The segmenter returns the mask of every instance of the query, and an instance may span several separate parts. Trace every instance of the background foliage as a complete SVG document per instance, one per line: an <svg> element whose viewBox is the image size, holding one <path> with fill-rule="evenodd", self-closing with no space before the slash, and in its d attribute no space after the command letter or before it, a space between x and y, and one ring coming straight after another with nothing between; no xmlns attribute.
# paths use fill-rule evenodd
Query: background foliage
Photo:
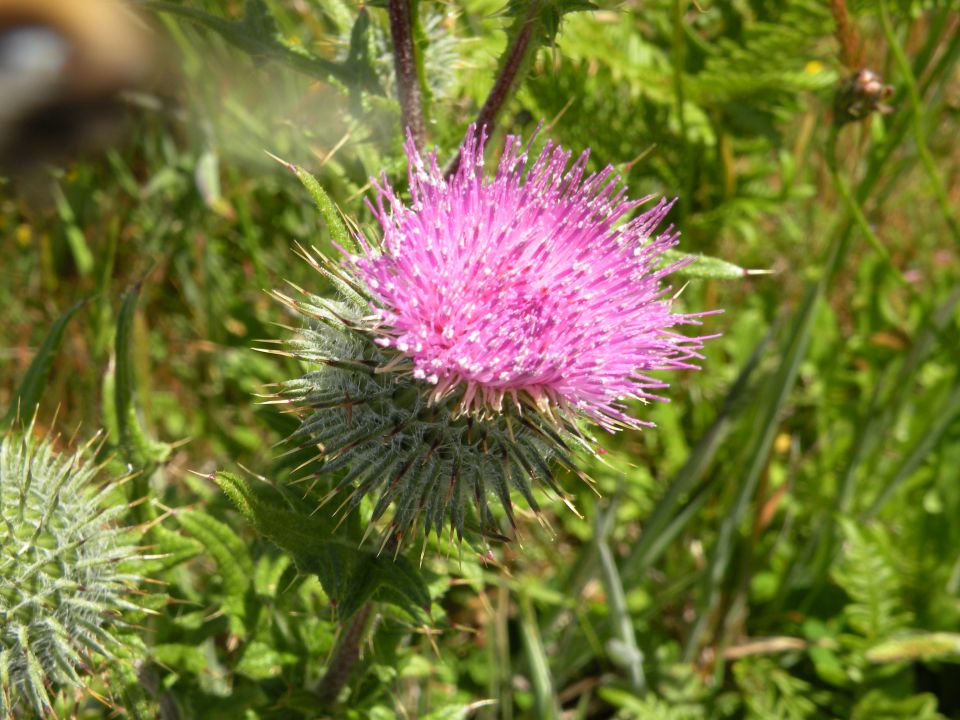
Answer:
<svg viewBox="0 0 960 720"><path fill-rule="evenodd" d="M99 675L88 692L60 697L61 716L107 717L109 696L133 715L169 718L960 718L960 422L960 266L958 262L960 23L955 2L852 2L850 19L864 37L864 62L896 87L889 112L837 129L831 126L833 94L844 76L829 3L809 0L571 2L538 0L539 49L523 84L501 114L499 132L529 133L544 119L542 134L620 168L633 193L678 195L671 221L683 231L682 248L776 273L735 281L692 281L682 295L690 308L719 307L702 371L677 379L669 403L641 410L658 429L604 438L606 463L589 466L601 498L574 476L560 477L584 518L543 497L552 533L521 511L518 538L483 550L433 540L394 564L360 541L366 505L341 528L342 548L310 544L330 530L296 481L304 456L279 445L296 421L255 399L265 386L299 374L295 361L252 351L258 339L284 337L290 316L264 292L288 281L320 293L320 277L293 252L297 242L329 251L329 235L306 191L267 151L310 171L348 217L369 223L362 201L369 177L381 170L403 181L400 121L385 9L332 0L143 2L154 36L170 50L158 87L130 98L133 129L122 145L0 187L2 240L0 408L14 407L18 392L41 398L38 423L110 432L105 452L120 474L135 468L130 515L158 556L140 573L165 583L142 627L145 657L119 676ZM449 158L489 90L510 25L532 7L527 0L416 1L428 138ZM375 630L340 705L324 707L320 685L342 614L376 596ZM277 522L254 529L227 496L244 508L266 503ZM35 357L51 366L47 379L28 372Z"/></svg>

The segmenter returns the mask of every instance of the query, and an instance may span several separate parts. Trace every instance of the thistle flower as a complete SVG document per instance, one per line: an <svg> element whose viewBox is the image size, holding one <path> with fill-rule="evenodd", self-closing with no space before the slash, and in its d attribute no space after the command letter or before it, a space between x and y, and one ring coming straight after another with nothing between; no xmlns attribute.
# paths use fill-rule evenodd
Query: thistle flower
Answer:
<svg viewBox="0 0 960 720"><path fill-rule="evenodd" d="M52 694L64 687L81 685L81 672L89 670L93 658L114 658L120 645L115 633L122 625L120 612L138 609L125 598L138 578L124 572L120 564L136 551L124 542L125 531L115 526L114 519L127 508L123 505L103 509L108 487L97 492L91 484L99 469L84 460L84 448L73 454L58 454L50 437L37 442L30 427L18 433L10 432L0 439L0 567L0 717L6 718L22 710L34 717L53 715Z"/></svg>
<svg viewBox="0 0 960 720"><path fill-rule="evenodd" d="M382 240L356 237L362 251L340 263L304 255L342 290L344 300L279 298L316 321L294 344L293 355L326 366L284 386L283 399L305 409L298 439L319 445L326 462L321 472L345 471L331 494L353 488L342 504L354 508L364 495L380 490L372 515L375 521L395 502L391 531L401 537L420 516L439 536L446 517L461 538L468 500L476 507L481 528L493 528L486 493L493 489L513 522L510 488L518 490L536 511L529 480L544 482L562 496L552 479L552 463L577 471L571 450L594 446L582 419L611 431L651 424L630 414L629 400L664 400L657 392L668 385L649 372L695 367L704 338L679 335L677 326L699 323L699 315L673 312L671 291L662 280L683 263L663 266L661 254L678 241L672 228L656 233L671 204L662 200L630 220L626 216L650 199L629 200L612 167L587 175L587 151L571 163L571 153L549 142L531 163L530 147L510 136L493 179L483 177L485 135L471 127L462 148L459 168L448 180L440 171L435 154L423 158L408 139L410 203L405 205L383 175L370 208L382 228Z"/></svg>

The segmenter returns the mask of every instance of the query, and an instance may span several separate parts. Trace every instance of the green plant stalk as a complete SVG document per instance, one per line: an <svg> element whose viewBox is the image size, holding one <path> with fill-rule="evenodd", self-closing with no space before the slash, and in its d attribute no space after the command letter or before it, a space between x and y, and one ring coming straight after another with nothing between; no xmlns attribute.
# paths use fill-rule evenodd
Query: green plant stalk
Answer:
<svg viewBox="0 0 960 720"><path fill-rule="evenodd" d="M106 234L104 249L101 254L98 264L96 310L94 317L94 348L97 358L103 358L108 354L113 338L114 330L110 288L116 261L117 248L120 231L120 222L118 218L114 218Z"/></svg>
<svg viewBox="0 0 960 720"><path fill-rule="evenodd" d="M911 111L911 122L916 148L922 164L932 186L944 218L956 242L960 242L960 226L953 214L949 199L933 158L927 146L923 122L922 100L908 59L897 37L892 25L886 0L880 0L880 16L882 29L906 89Z"/></svg>
<svg viewBox="0 0 960 720"><path fill-rule="evenodd" d="M496 126L496 119L505 103L512 97L520 81L532 64L538 44L535 38L540 25L541 0L531 0L527 12L516 19L508 34L509 38L507 46L499 62L499 70L493 86L475 121L477 128L486 128L487 134L492 133ZM461 158L459 151L445 170L445 175L450 178L458 169Z"/></svg>
<svg viewBox="0 0 960 720"><path fill-rule="evenodd" d="M483 715L490 720L514 720L513 714L514 704L511 684L512 670L512 661L508 623L510 612L510 587L505 577L496 578L496 604L489 613L488 630L491 638L488 657L491 663L490 684L489 696L497 701L497 707L491 709Z"/></svg>

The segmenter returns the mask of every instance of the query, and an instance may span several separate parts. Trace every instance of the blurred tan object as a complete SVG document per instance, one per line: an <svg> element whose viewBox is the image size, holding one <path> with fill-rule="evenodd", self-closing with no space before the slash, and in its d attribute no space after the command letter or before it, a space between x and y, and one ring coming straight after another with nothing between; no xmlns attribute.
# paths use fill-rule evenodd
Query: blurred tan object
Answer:
<svg viewBox="0 0 960 720"><path fill-rule="evenodd" d="M109 141L117 130L119 115L118 93L141 83L150 71L151 61L147 34L132 13L132 8L119 0L0 0L0 169L20 168Z"/></svg>

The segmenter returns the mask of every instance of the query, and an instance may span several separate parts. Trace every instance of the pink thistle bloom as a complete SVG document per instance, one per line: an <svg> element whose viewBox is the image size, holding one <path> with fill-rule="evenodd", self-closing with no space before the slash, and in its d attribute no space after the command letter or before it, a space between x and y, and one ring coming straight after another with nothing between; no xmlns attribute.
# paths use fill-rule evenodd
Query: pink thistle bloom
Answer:
<svg viewBox="0 0 960 720"><path fill-rule="evenodd" d="M360 238L365 253L349 259L371 295L377 319L376 342L411 359L414 377L433 384L433 402L458 391L463 412L501 411L505 398L551 417L585 416L608 430L651 424L628 415L627 399L665 400L655 392L668 384L647 374L652 371L696 368L704 337L687 337L675 331L678 326L698 323L703 313L674 313L672 292L662 281L686 262L664 263L661 254L678 242L671 226L656 233L672 203L662 200L630 220L626 216L652 198L629 199L613 167L587 175L588 151L571 163L572 153L548 142L534 162L519 137L508 137L493 180L483 178L485 135L471 125L461 149L461 161L455 174L446 180L433 153L423 158L408 138L410 205L402 203L384 175L371 208L384 231L378 248Z"/></svg>

